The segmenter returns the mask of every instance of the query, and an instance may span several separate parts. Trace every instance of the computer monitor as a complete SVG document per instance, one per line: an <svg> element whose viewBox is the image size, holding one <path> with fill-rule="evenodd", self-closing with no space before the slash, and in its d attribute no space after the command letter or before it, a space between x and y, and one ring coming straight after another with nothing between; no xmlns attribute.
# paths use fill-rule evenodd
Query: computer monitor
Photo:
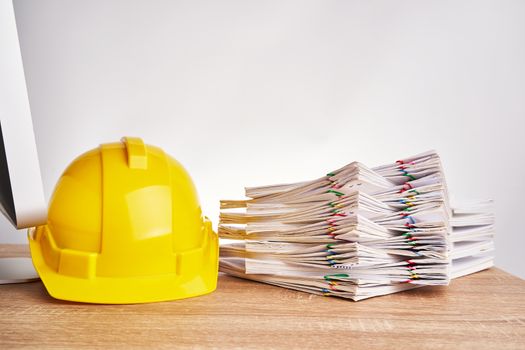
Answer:
<svg viewBox="0 0 525 350"><path fill-rule="evenodd" d="M38 158L26 85L13 5L12 0L0 0L0 153L0 209L15 228L21 229L39 225L45 223L47 213ZM29 258L1 258L0 263L0 283L10 283L27 281L38 277Z"/></svg>

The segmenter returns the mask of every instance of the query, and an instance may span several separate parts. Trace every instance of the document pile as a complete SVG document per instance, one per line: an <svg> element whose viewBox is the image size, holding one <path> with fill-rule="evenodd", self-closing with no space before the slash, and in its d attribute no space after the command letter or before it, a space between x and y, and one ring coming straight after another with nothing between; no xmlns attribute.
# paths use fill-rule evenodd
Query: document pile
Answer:
<svg viewBox="0 0 525 350"><path fill-rule="evenodd" d="M453 214L450 222L452 227L450 239L451 278L456 278L489 268L494 265L494 218L492 205L491 201L490 202L476 203L455 208L452 209Z"/></svg>
<svg viewBox="0 0 525 350"><path fill-rule="evenodd" d="M246 200L221 200L219 237L243 241L221 246L220 270L236 276L321 295L342 297L357 300L391 293L425 285L447 285L450 279L491 267L493 263L493 250L494 218L490 211L490 203L474 204L464 208L452 209L449 204L448 193L439 156L433 151L375 168L369 168L356 161L315 180L290 184L246 188Z"/></svg>

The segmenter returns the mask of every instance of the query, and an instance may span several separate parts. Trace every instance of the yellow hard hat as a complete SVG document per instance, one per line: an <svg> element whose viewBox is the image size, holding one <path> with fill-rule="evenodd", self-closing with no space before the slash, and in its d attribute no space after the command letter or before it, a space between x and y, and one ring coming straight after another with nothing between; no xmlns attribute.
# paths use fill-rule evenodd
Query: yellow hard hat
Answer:
<svg viewBox="0 0 525 350"><path fill-rule="evenodd" d="M50 202L47 225L38 227L29 233L30 247L34 265L50 294L57 299L96 303L138 303L171 300L206 294L216 289L218 270L218 238L207 218L203 218L194 186L188 174L180 164L160 149L143 143L141 139L128 137L117 143L105 144L82 155L72 162L60 178Z"/></svg>

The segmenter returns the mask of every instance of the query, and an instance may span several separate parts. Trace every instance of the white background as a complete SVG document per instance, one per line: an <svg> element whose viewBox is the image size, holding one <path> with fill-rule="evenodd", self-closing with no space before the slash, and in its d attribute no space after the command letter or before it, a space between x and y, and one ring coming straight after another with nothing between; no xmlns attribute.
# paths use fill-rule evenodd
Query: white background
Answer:
<svg viewBox="0 0 525 350"><path fill-rule="evenodd" d="M244 186L312 179L356 159L372 167L430 149L438 149L443 159L448 183L454 198L495 198L497 205L497 266L525 278L524 243L525 149L525 1L272 1L46 0L14 0L38 147L47 199L63 169L77 155L104 142L117 141L122 135L135 135L163 148L184 164L196 182L205 213L218 223L218 199L242 197ZM0 242L25 242L25 233L15 231L3 220Z"/></svg>

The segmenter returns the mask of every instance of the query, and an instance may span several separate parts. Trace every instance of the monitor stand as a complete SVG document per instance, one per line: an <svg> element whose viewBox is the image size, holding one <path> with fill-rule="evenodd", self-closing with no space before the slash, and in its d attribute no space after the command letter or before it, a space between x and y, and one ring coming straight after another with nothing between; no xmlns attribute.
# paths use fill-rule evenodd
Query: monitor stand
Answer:
<svg viewBox="0 0 525 350"><path fill-rule="evenodd" d="M2 244L0 251L0 284L6 284L32 282L40 279L34 267L31 258L27 256L28 249L24 245L16 244Z"/></svg>
<svg viewBox="0 0 525 350"><path fill-rule="evenodd" d="M21 283L30 282L39 280L38 275L33 266L31 258L27 257L6 257L4 258L0 258L0 284L4 284Z"/></svg>

